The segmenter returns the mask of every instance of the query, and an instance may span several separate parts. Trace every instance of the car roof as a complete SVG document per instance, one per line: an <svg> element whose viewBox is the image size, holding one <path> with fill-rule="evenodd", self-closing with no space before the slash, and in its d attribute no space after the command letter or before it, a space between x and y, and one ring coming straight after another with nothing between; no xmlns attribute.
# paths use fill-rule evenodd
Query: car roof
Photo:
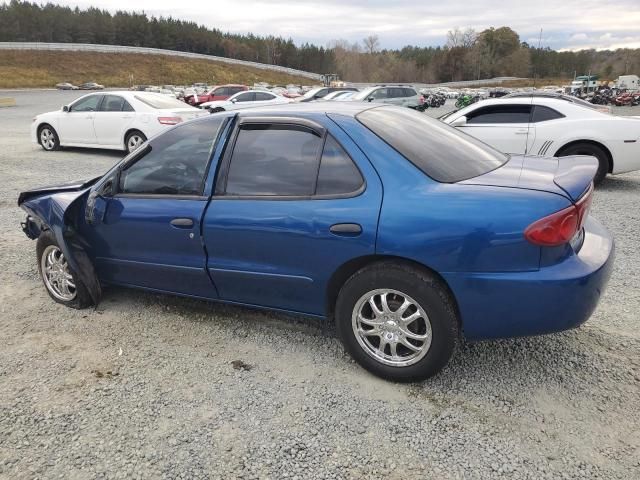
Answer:
<svg viewBox="0 0 640 480"><path fill-rule="evenodd" d="M366 102L357 102L304 102L254 108L250 110L242 110L238 113L241 117L262 116L267 116L271 115L276 116L299 115L322 114L337 114L354 117L363 111L373 108L379 108L383 107L390 108L394 108L380 104L373 104Z"/></svg>

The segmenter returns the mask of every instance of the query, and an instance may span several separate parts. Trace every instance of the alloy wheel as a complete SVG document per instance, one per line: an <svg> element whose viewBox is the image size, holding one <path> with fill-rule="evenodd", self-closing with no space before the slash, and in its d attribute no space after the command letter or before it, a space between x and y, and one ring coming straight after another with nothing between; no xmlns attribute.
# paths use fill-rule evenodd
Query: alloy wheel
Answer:
<svg viewBox="0 0 640 480"><path fill-rule="evenodd" d="M41 258L41 270L45 285L51 294L56 298L62 301L68 302L74 300L77 294L77 290L66 259L62 251L56 245L48 245L44 251Z"/></svg>
<svg viewBox="0 0 640 480"><path fill-rule="evenodd" d="M130 153L134 151L140 147L145 141L145 139L144 139L139 135L134 134L129 137L127 143L127 149L129 153Z"/></svg>
<svg viewBox="0 0 640 480"><path fill-rule="evenodd" d="M390 289L378 289L366 293L356 302L352 315L352 328L358 342L365 352L379 362L389 366L402 367L414 364L424 358L430 348L432 340L432 329L430 320L422 307L411 297L399 291Z"/></svg>
<svg viewBox="0 0 640 480"><path fill-rule="evenodd" d="M41 144L45 150L52 150L55 146L56 139L54 133L48 128L43 128L40 133L40 138Z"/></svg>

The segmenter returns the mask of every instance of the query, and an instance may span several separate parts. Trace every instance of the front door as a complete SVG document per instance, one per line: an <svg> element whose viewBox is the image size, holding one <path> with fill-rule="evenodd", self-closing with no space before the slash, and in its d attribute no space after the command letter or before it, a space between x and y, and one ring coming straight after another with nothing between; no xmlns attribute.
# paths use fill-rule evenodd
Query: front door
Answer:
<svg viewBox="0 0 640 480"><path fill-rule="evenodd" d="M81 98L69 106L69 111L61 113L57 130L62 144L76 144L80 145L97 143L93 121L102 99L103 94L92 94Z"/></svg>
<svg viewBox="0 0 640 480"><path fill-rule="evenodd" d="M93 256L99 278L106 282L141 287L174 293L217 299L217 293L206 269L206 254L202 242L201 221L209 199L205 186L205 177L216 137L223 118L209 117L179 126L152 140L147 148L132 157L114 176L115 190L113 196L99 199L89 229L92 236L90 243L94 247Z"/></svg>
<svg viewBox="0 0 640 480"><path fill-rule="evenodd" d="M234 133L233 150L226 153L213 198L204 218L204 240L208 255L208 267L222 300L321 315L325 314L325 290L331 275L347 261L374 253L378 215L382 198L382 184L365 156L342 130L330 120L325 119L322 125L283 119L282 124L273 119L266 120L242 118Z"/></svg>

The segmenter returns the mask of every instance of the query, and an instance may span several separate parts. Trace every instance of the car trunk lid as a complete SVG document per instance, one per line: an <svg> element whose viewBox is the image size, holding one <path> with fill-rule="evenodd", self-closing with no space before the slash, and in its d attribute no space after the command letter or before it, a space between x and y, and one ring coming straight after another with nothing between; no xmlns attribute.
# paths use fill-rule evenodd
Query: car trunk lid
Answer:
<svg viewBox="0 0 640 480"><path fill-rule="evenodd" d="M598 161L594 157L586 156L570 156L557 158L547 157L514 155L503 166L485 174L460 182L464 184L494 186L544 191L564 196L575 202L587 191L592 182L598 167Z"/></svg>

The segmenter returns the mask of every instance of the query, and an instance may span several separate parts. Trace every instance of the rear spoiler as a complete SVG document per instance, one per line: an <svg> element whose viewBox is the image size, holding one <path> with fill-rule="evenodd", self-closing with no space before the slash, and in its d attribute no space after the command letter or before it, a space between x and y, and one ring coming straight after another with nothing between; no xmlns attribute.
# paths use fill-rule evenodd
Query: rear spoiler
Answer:
<svg viewBox="0 0 640 480"><path fill-rule="evenodd" d="M597 159L592 156L575 155L575 156L558 157L558 167L554 177L554 183L568 194L571 199L575 202L579 200L589 189L597 172L599 164Z"/></svg>

